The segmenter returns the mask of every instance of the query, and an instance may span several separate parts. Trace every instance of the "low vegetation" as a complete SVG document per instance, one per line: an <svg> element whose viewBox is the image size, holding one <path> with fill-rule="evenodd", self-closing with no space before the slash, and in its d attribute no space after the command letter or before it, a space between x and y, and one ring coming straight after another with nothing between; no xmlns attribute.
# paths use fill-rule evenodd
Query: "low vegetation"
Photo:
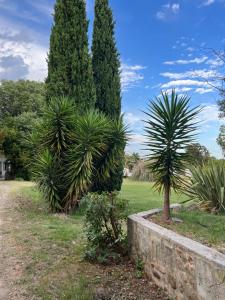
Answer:
<svg viewBox="0 0 225 300"><path fill-rule="evenodd" d="M17 222L13 224L14 228L10 232L10 237L16 240L15 245L11 250L10 256L17 258L18 263L22 266L21 275L17 280L16 285L20 289L26 290L26 296L28 299L35 298L47 300L59 299L64 300L70 299L77 300L92 300L94 295L101 293L108 297L114 297L114 299L139 299L143 296L147 299L152 300L161 299L168 299L166 295L150 281L146 278L143 272L143 265L141 261L137 261L135 266L126 257L118 264L102 265L90 263L84 259L86 248L86 241L84 229L85 216L79 212L74 215L56 214L49 214L47 211L47 206L40 193L35 186L25 182L18 182L13 193L16 193L14 202L18 203L17 211L13 212ZM140 207L148 208L155 207L162 203L159 197L153 205L150 200L148 207L146 199L151 197L151 189L145 190L145 186L141 183L140 190L142 189L145 196L145 200L139 201ZM123 188L122 195L126 195L131 199L130 204L130 211L137 212L141 210L134 206L134 201L131 200L132 189L128 196L129 190L135 183L136 188L139 183L126 180ZM138 197L138 193L133 196ZM136 198L136 202L140 198ZM12 183L12 188L15 183Z"/></svg>
<svg viewBox="0 0 225 300"><path fill-rule="evenodd" d="M85 215L85 222L84 226L87 239L87 245L85 254L86 258L92 261L97 261L103 264L121 261L121 255L127 254L126 240L126 235L124 232L123 225L127 218L127 201L121 198L118 193L104 193L100 194L96 193L92 193L88 194L82 199L81 208L84 207Z"/></svg>
<svg viewBox="0 0 225 300"><path fill-rule="evenodd" d="M189 186L185 190L185 191L191 200L197 201L200 208L206 211L222 212L225 213L225 163L218 161L212 161L212 162L203 166L195 167L191 169L191 173Z"/></svg>

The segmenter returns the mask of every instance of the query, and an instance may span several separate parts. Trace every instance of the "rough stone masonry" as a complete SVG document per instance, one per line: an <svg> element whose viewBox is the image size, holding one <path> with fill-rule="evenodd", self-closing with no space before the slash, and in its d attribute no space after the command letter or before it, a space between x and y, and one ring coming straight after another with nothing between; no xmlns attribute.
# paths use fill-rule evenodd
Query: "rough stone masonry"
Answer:
<svg viewBox="0 0 225 300"><path fill-rule="evenodd" d="M155 281L157 285L165 289L172 298L178 300L225 300L225 255L217 251L160 226L147 220L150 216L159 212L159 210L153 210L128 217L128 235L130 256L135 260L139 257L144 263L146 274Z"/></svg>

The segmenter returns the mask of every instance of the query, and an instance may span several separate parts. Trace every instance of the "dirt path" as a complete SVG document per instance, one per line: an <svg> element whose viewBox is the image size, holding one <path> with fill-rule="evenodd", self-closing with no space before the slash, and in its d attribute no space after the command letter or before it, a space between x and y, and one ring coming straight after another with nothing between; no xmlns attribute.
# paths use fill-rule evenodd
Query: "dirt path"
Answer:
<svg viewBox="0 0 225 300"><path fill-rule="evenodd" d="M21 300L25 299L20 291L16 289L14 284L16 280L19 280L21 269L22 262L18 261L16 257L16 253L18 250L18 248L13 237L13 232L17 225L17 218L15 210L15 203L11 197L11 192L14 186L11 182L0 181L0 300L14 300L19 299Z"/></svg>

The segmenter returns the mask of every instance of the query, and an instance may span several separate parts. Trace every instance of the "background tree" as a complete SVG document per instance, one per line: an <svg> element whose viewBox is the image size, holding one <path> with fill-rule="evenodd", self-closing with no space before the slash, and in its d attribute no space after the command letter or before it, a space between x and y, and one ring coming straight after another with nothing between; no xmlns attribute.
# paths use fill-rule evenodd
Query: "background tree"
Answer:
<svg viewBox="0 0 225 300"><path fill-rule="evenodd" d="M221 147L223 154L224 158L225 156L225 125L222 125L220 128L220 133L217 139L217 142L220 147Z"/></svg>
<svg viewBox="0 0 225 300"><path fill-rule="evenodd" d="M70 97L81 111L82 111L88 108L93 108L95 103L95 90L93 80L93 75L90 57L88 47L88 38L87 34L88 28L88 22L86 18L86 12L85 1L81 0L57 0L55 5L54 22L51 33L50 42L50 49L48 57L48 76L46 81L47 87L47 100L53 97L65 96Z"/></svg>
<svg viewBox="0 0 225 300"><path fill-rule="evenodd" d="M150 151L149 158L149 166L153 173L155 180L155 186L159 191L163 190L164 194L164 202L163 217L164 221L171 221L170 210L170 197L172 188L176 191L183 187L186 165L188 158L187 154L183 151L188 144L193 143L196 127L195 118L200 110L196 108L191 109L189 105L190 101L190 97L184 96L179 97L173 89L171 99L168 93L162 93L162 97L157 97L156 100L150 103L148 112L146 112L148 119L146 122L146 135L148 139L147 147Z"/></svg>
<svg viewBox="0 0 225 300"><path fill-rule="evenodd" d="M45 84L33 81L24 80L14 81L10 81L2 81L0 87L0 121L9 116L14 117L19 116L20 114L28 112L33 112L39 115L43 108L45 93Z"/></svg>
<svg viewBox="0 0 225 300"><path fill-rule="evenodd" d="M120 71L120 63L119 54L117 50L115 38L113 14L109 4L108 0L96 0L95 5L95 15L93 35L92 54L92 60L94 79L96 90L96 108L110 117L114 119L119 119L121 112L121 94ZM99 185L94 184L93 190L104 191L120 190L122 185L124 162L124 153L122 157L118 157L118 161L120 161L120 165L115 169L111 171L110 180Z"/></svg>
<svg viewBox="0 0 225 300"><path fill-rule="evenodd" d="M126 154L125 157L125 164L126 168L127 168L131 171L132 171L135 165L141 160L140 157L139 153L134 153L136 152L132 153L130 156L130 154Z"/></svg>
<svg viewBox="0 0 225 300"><path fill-rule="evenodd" d="M32 81L25 81L21 80L19 81L3 81L0 87L0 148L11 162L13 172L12 176L21 177L26 180L30 179L31 174L29 165L32 159L32 152L33 150L27 139L32 132L37 123L40 122L43 108L45 104L45 84Z"/></svg>
<svg viewBox="0 0 225 300"><path fill-rule="evenodd" d="M207 148L204 146L198 143L194 143L189 145L186 147L186 152L190 159L191 164L196 165L202 165L205 163L207 163L210 157L210 154Z"/></svg>

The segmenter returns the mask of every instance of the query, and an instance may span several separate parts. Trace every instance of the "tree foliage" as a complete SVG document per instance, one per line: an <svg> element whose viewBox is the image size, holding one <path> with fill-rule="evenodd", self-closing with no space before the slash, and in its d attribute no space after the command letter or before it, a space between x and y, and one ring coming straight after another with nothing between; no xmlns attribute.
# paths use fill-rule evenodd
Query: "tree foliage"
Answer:
<svg viewBox="0 0 225 300"><path fill-rule="evenodd" d="M218 137L217 140L218 145L221 147L223 154L224 158L225 156L225 125L222 125L220 128L220 132Z"/></svg>
<svg viewBox="0 0 225 300"><path fill-rule="evenodd" d="M103 112L107 115L114 118L119 118L121 111L121 95L120 72L120 62L115 40L114 25L113 16L112 11L109 6L108 0L96 0L95 5L95 14L93 38L92 51L92 61L93 67L94 79L96 90L96 108Z"/></svg>
<svg viewBox="0 0 225 300"><path fill-rule="evenodd" d="M8 81L2 81L0 87L0 121L8 117L16 117L22 114L31 112L40 115L43 108L45 93L45 85L42 83L31 81L26 80L12 81L6 80Z"/></svg>
<svg viewBox="0 0 225 300"><path fill-rule="evenodd" d="M0 124L1 128L0 133L0 148L5 154L10 161L12 166L12 172L11 176L21 177L24 179L30 179L30 170L29 165L32 159L32 154L33 150L27 139L30 134L32 133L33 129L41 119L42 112L45 102L45 84L32 81L26 81L20 80L18 81L3 81L0 87Z"/></svg>
<svg viewBox="0 0 225 300"><path fill-rule="evenodd" d="M187 96L183 96L179 97L173 89L171 96L166 92L162 92L162 97L158 97L150 103L149 108L146 114L148 118L146 122L146 126L145 130L148 141L146 144L149 151L150 149L149 160L149 166L154 175L155 181L155 186L159 191L164 190L164 220L166 221L170 220L170 199L171 189L179 190L183 186L186 167L186 164L188 157L184 150L188 144L193 143L194 139L194 134L196 127L195 118L200 110L196 108L190 108L190 98Z"/></svg>
<svg viewBox="0 0 225 300"><path fill-rule="evenodd" d="M210 158L210 154L207 148L204 146L198 143L194 143L189 145L186 147L186 152L190 159L190 163L193 165L202 165L206 163L207 163Z"/></svg>
<svg viewBox="0 0 225 300"><path fill-rule="evenodd" d="M120 61L115 39L113 14L108 2L108 0L96 0L95 5L95 14L93 34L92 55L92 60L94 79L96 90L96 108L107 116L119 120L121 112L121 94L120 71ZM95 182L93 189L95 191L107 191L120 190L122 185L124 164L124 153L122 153L117 158L120 163L117 169L111 172L110 179L105 182ZM114 148L112 143L112 153Z"/></svg>
<svg viewBox="0 0 225 300"><path fill-rule="evenodd" d="M72 99L81 113L86 109L95 107L95 91L93 79L93 74L88 47L88 38L87 34L88 28L88 22L86 18L86 14L85 1L81 0L57 0L55 5L54 22L51 33L50 42L50 49L48 57L48 76L46 81L47 87L47 99L49 100L54 97L66 96Z"/></svg>

